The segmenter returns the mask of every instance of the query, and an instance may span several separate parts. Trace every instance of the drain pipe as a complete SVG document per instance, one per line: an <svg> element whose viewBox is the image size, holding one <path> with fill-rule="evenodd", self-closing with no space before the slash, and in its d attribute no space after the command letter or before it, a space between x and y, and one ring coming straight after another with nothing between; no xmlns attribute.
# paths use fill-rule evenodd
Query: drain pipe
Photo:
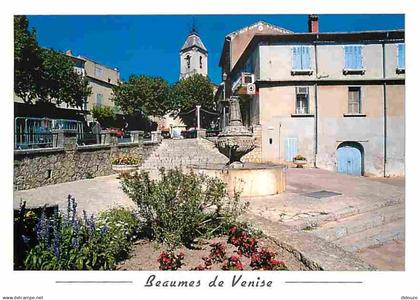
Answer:
<svg viewBox="0 0 420 300"><path fill-rule="evenodd" d="M314 46L314 50L315 56L314 54L315 64L315 82L314 87L315 91L314 94L315 114L314 135L314 167L317 168L317 164L318 144L318 69L317 48L317 44L315 41ZM317 40L319 37L319 35L317 35Z"/></svg>
<svg viewBox="0 0 420 300"><path fill-rule="evenodd" d="M382 44L383 64L383 94L384 117L384 128L383 132L384 136L384 142L383 140L384 146L384 155L383 172L383 176L386 177L387 153L387 89L386 76L386 72L385 61L386 63L385 54L385 41L383 41Z"/></svg>

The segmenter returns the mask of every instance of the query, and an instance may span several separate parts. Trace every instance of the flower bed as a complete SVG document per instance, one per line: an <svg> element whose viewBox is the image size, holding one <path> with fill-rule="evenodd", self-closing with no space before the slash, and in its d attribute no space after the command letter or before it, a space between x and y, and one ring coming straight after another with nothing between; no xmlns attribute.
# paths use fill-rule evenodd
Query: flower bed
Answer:
<svg viewBox="0 0 420 300"><path fill-rule="evenodd" d="M21 250L15 257L15 269L40 270L105 270L114 269L117 262L127 258L132 246L132 242L138 234L139 226L138 218L130 211L120 208L110 210L102 213L96 218L92 215L88 217L85 211L82 218L77 216L77 202L69 195L68 200L67 213L62 213L57 210L50 216L46 215L45 210L41 210L39 215L30 210L26 210L23 204L19 213L19 217L15 219L16 236L21 238L15 243ZM18 230L22 228L26 230Z"/></svg>

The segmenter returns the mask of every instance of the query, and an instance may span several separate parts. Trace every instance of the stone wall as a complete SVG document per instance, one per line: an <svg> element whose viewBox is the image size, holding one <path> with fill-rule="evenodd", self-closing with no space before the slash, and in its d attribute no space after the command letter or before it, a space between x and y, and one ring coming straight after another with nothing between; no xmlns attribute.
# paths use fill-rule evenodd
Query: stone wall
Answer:
<svg viewBox="0 0 420 300"><path fill-rule="evenodd" d="M145 160L159 144L155 142L143 142L141 138L137 138L134 142L119 144L116 141L116 137L109 136L106 144L78 146L75 134L63 132L59 133L57 147L53 148L22 150L15 150L14 155L14 189L21 190L39 187L41 186L66 182L113 174L112 165L112 160L120 154L129 154L141 160Z"/></svg>

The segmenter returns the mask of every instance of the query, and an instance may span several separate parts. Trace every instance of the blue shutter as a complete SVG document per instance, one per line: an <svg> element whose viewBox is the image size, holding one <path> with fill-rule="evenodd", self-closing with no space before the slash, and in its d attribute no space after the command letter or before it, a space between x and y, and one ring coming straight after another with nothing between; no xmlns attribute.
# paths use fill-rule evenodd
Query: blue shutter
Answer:
<svg viewBox="0 0 420 300"><path fill-rule="evenodd" d="M400 69L405 69L405 44L398 44L398 51L397 62L398 66L396 66Z"/></svg>
<svg viewBox="0 0 420 300"><path fill-rule="evenodd" d="M356 52L356 56L357 60L356 69L363 69L362 56L362 46L355 46Z"/></svg>
<svg viewBox="0 0 420 300"><path fill-rule="evenodd" d="M346 46L344 47L345 57L345 69L350 69L351 64L350 59L351 61L351 53L350 55L351 48L350 46Z"/></svg>
<svg viewBox="0 0 420 300"><path fill-rule="evenodd" d="M300 63L300 59L298 51L299 48L297 47L293 47L292 50L292 70L298 70L299 68Z"/></svg>
<svg viewBox="0 0 420 300"><path fill-rule="evenodd" d="M302 47L303 53L303 57L302 62L303 60L303 64L302 68L305 70L310 70L311 68L310 52L310 48L308 47Z"/></svg>
<svg viewBox="0 0 420 300"><path fill-rule="evenodd" d="M350 69L356 69L357 65L357 48L355 46L351 46L351 60Z"/></svg>

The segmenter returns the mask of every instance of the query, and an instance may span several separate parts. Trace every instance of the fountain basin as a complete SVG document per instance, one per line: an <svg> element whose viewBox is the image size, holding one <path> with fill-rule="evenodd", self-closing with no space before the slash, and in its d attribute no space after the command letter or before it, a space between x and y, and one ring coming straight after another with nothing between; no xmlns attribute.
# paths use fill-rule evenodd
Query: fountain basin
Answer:
<svg viewBox="0 0 420 300"><path fill-rule="evenodd" d="M249 197L274 195L285 191L286 182L285 165L281 165L266 163L245 163L243 167L239 168L230 168L222 164L210 164L204 167L191 165L193 166L188 167L196 173L218 178L226 183L229 195L233 195L235 191L241 191L241 197Z"/></svg>

